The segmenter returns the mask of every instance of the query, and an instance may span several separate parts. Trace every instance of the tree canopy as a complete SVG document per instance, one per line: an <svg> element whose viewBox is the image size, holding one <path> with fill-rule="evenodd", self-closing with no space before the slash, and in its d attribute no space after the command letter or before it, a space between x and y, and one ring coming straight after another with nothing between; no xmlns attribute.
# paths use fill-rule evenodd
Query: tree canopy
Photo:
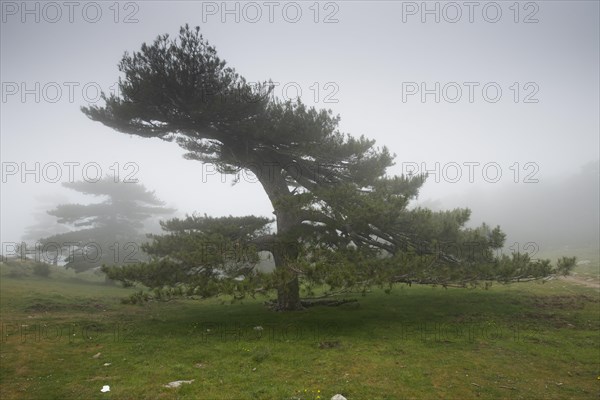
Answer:
<svg viewBox="0 0 600 400"><path fill-rule="evenodd" d="M276 271L269 279L257 273L227 278L245 283L251 281L259 288L276 288L278 292L277 308L287 310L300 308L299 279L344 288L396 282L463 285L490 280L505 281L543 277L559 271L546 261L529 260L524 255L500 256L495 252L503 247L504 235L498 227L464 228L471 212L466 209L439 212L409 207L427 176L391 176L386 173L396 155L363 136L356 138L339 130L339 118L329 110L318 110L299 101L282 101L269 95L273 87L268 81L255 85L249 83L217 55L216 49L205 40L198 30L185 25L176 39L164 34L132 54L125 53L118 67L122 75L119 94L104 96L105 104L83 107L83 112L90 118L123 133L175 142L187 151L185 158L215 165L221 173L232 174L245 170L252 172L268 196L274 211L276 228L268 232L268 220L252 217L218 219L191 217L162 225L168 233L165 237L155 237L147 251L155 257L151 262L109 271L109 275L141 282L151 286L189 284L217 265L227 266L231 260L196 257L201 242L220 240L232 241L255 251L269 251L275 260ZM161 267L179 269L181 278L177 283L161 272L160 278L148 280L145 272ZM201 282L223 283L223 273Z"/></svg>
<svg viewBox="0 0 600 400"><path fill-rule="evenodd" d="M80 181L63 183L63 186L83 194L105 198L102 202L87 204L61 204L47 213L55 217L57 222L70 228L72 230L43 238L40 242L46 246L53 244L69 252L65 266L80 272L106 264L122 264L126 262L132 263L146 258L140 250L140 244L147 239L143 234L144 222L154 216L171 214L173 210L165 207L163 202L158 199L153 192L148 191L143 185L135 183L115 182L108 177L96 182Z"/></svg>

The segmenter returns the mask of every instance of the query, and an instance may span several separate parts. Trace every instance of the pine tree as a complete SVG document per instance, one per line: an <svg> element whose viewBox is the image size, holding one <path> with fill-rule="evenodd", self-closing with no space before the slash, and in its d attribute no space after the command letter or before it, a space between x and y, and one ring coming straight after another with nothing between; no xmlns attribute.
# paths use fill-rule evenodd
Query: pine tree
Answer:
<svg viewBox="0 0 600 400"><path fill-rule="evenodd" d="M139 51L124 55L118 67L125 77L120 81L120 93L104 97L106 105L83 108L83 112L90 118L123 133L175 142L187 151L185 158L215 165L221 173L234 174L246 169L255 175L270 200L276 224L276 231L245 238L257 249L271 252L275 262L278 281L273 283L278 292L277 307L282 310L300 309L299 276L340 286L352 286L377 282L460 283L502 278L496 271L504 265L491 252L502 247L504 236L498 228L463 229L470 215L468 210L434 213L422 209L408 210L409 202L416 197L426 176L387 176L386 171L393 163L394 155L385 147L377 147L374 141L363 137L355 138L338 130L339 118L330 111L310 108L298 101L281 101L269 95L274 87L268 82L253 86L218 57L216 50L205 41L198 28L193 29L186 25L175 40L164 34L149 45L144 43ZM478 254L465 256L461 248L470 240L477 241ZM548 272L547 268L534 268L525 275L538 277Z"/></svg>
<svg viewBox="0 0 600 400"><path fill-rule="evenodd" d="M142 230L145 221L154 216L171 214L173 210L165 207L161 201L141 184L122 182L116 182L111 178L107 177L96 182L80 181L63 183L63 186L86 195L106 197L103 202L88 204L62 204L47 213L55 217L57 222L71 228L70 231L49 236L40 240L43 248L55 247L68 253L65 266L80 272L107 264L118 264L139 262L146 258L139 245L146 240Z"/></svg>

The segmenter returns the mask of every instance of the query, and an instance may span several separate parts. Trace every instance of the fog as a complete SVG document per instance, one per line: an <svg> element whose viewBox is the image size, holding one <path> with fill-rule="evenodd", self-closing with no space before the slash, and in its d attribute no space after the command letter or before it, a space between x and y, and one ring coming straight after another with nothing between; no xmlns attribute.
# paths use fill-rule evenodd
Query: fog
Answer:
<svg viewBox="0 0 600 400"><path fill-rule="evenodd" d="M435 209L458 207L467 204L473 211L471 225L478 225L484 222L500 225L507 234L506 246L522 249L529 243L535 243L537 251L541 254L556 249L571 250L585 248L598 248L599 238L599 206L600 202L598 193L599 171L599 162L584 164L580 169L565 177L552 177L540 182L521 185L498 185L487 188L476 186L458 193L435 200L425 200L420 204Z"/></svg>
<svg viewBox="0 0 600 400"><path fill-rule="evenodd" d="M174 143L128 136L87 119L79 107L102 102L98 92L115 93L120 75L117 66L125 50L131 52L165 32L175 36L182 24L196 25L223 58L251 83L272 79L277 85L273 95L286 99L301 98L307 105L330 109L341 116L341 130L356 136L365 135L398 155L390 174L429 172L417 204L437 209L467 207L472 210L472 224L500 225L508 235L507 244L535 242L541 250L569 246L598 248L599 214L599 3L590 1L521 3L517 11L510 2L480 3L472 9L459 2L453 10L443 3L429 2L431 13L421 9L422 2L282 2L271 8L261 3L159 2L83 3L72 9L59 2L49 7L41 3L2 2L1 47L1 240L3 244L33 239L31 228L45 211L65 202L89 203L96 200L68 190L61 183L109 175L116 180L137 179L180 215L196 212L213 216L252 214L270 216L273 209L254 176L243 174L236 185L234 177L220 175L210 166L181 158L184 151Z"/></svg>

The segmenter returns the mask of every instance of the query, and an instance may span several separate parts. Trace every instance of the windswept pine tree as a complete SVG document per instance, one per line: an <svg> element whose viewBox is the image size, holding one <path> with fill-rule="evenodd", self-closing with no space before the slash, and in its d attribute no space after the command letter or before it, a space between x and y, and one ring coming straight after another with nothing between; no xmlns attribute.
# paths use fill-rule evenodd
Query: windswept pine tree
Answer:
<svg viewBox="0 0 600 400"><path fill-rule="evenodd" d="M105 105L82 108L89 118L123 133L175 142L187 151L185 158L215 165L222 174L236 174L245 169L255 175L271 202L276 226L273 232L266 231L268 220L227 218L217 221L228 226L237 223L240 232L230 231L223 239L271 253L276 265L275 279L257 283L278 289L277 308L283 310L301 309L299 277L311 282L326 283L335 288L352 288L394 282L458 285L494 280L506 281L538 278L559 272L546 261L533 261L522 255L498 257L494 252L503 246L504 233L484 225L476 229L465 229L469 210L441 212L408 208L409 202L416 197L426 176L388 176L385 171L393 164L394 154L363 136L355 138L338 130L339 118L330 111L310 108L298 101L283 102L269 95L273 87L267 82L253 86L218 57L216 50L205 41L198 28L192 29L186 25L175 40L164 34L149 45L144 43L139 51L124 55L118 67L122 75L119 93L104 97ZM205 294L210 283L223 284L223 274L212 274L218 264L227 260L213 260L199 255L197 247L216 235L215 220L191 218L167 225L167 237L156 239L147 250L155 255L153 262L110 271L113 277L140 281L152 286L177 284L166 271L178 266L180 282L200 286ZM149 280L151 270L158 275Z"/></svg>

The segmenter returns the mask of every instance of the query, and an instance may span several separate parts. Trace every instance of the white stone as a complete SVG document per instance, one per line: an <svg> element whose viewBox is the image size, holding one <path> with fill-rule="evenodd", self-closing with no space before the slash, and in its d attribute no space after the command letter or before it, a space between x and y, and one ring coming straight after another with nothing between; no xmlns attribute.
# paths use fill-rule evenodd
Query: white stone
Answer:
<svg viewBox="0 0 600 400"><path fill-rule="evenodd" d="M177 388L181 386L183 383L190 384L195 380L191 379L193 380L180 380L171 382L165 385L164 386L164 387L169 388Z"/></svg>
<svg viewBox="0 0 600 400"><path fill-rule="evenodd" d="M338 394L334 395L331 399L332 400L348 400L345 397L340 394Z"/></svg>

